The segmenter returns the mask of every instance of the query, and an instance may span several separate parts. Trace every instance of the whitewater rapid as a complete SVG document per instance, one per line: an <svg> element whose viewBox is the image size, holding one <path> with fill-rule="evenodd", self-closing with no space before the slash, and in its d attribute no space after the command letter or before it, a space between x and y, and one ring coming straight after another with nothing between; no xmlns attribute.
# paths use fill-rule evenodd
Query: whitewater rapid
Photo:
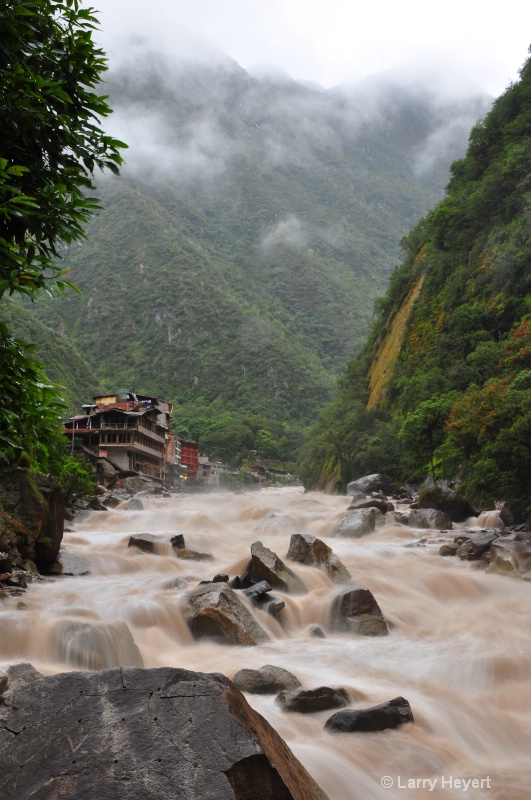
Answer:
<svg viewBox="0 0 531 800"><path fill-rule="evenodd" d="M531 635L531 583L478 570L475 564L438 556L441 534L390 524L361 539L331 538L332 525L346 512L350 498L313 493L294 488L265 490L243 494L185 494L164 498L142 498L145 511L92 512L76 522L63 538L63 551L84 559L91 574L34 581L23 596L6 598L0 606L0 667L27 660L45 674L112 665L105 654L64 647L64 631L73 624L89 622L102 626L115 657L128 665L139 655L145 667L173 666L233 676L241 667L258 668L268 663L283 667L295 674L307 689L323 685L345 688L351 695L353 708L369 707L402 695L409 701L416 721L389 732L326 735L322 726L332 711L305 715L282 712L271 696L247 695L248 702L269 720L332 800L419 800L423 798L479 798L493 800L526 800L531 797ZM272 640L252 648L193 641L181 612L178 599L201 580L211 579L216 573L241 574L249 561L251 543L259 540L285 560L291 533L309 533L323 539L342 560L355 581L371 589L390 627L390 636L373 638L328 632L327 623L331 600L337 590L325 574L313 568L286 562L310 589L307 595L293 597L274 590L286 602L281 624L265 612L251 609ZM183 532L187 545L204 547L214 554L214 562L181 561L174 556L168 539ZM157 533L168 540L155 555L127 547L131 533ZM308 632L311 625L321 625L327 638L315 638ZM123 635L126 625L135 644Z"/></svg>

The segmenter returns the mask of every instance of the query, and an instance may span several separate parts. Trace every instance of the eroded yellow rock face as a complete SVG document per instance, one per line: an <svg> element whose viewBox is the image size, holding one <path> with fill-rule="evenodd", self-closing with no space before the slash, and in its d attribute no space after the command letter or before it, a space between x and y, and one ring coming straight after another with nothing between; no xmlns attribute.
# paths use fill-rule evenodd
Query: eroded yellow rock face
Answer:
<svg viewBox="0 0 531 800"><path fill-rule="evenodd" d="M370 393L367 408L371 409L381 405L385 397L387 384L393 373L395 364L400 352L413 306L420 293L424 280L424 274L417 281L409 293L405 301L395 315L391 329L381 343L376 356L371 365L368 375Z"/></svg>

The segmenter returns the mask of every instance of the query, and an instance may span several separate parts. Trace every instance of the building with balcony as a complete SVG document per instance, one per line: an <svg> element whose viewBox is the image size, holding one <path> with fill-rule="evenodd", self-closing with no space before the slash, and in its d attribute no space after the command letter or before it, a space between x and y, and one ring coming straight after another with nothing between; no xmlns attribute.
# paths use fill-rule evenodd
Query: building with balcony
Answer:
<svg viewBox="0 0 531 800"><path fill-rule="evenodd" d="M95 463L99 482L108 485L116 475L142 474L160 481L165 481L168 462L169 427L172 404L154 397L126 392L120 392L114 395L99 396L93 397L93 404L83 406L85 413L71 417L65 424L64 433L70 438L73 448L77 443Z"/></svg>

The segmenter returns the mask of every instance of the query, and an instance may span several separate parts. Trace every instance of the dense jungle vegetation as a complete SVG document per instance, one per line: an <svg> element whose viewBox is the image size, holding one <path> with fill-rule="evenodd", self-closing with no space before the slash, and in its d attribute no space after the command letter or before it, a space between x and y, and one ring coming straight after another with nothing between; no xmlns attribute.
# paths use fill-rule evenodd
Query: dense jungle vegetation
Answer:
<svg viewBox="0 0 531 800"><path fill-rule="evenodd" d="M519 516L531 517L531 59L527 60L520 72L520 80L509 86L483 121L473 128L466 156L453 164L445 198L402 240L406 258L392 276L387 294L376 304L374 321L368 343L342 376L338 398L328 407L306 441L302 469L306 486L344 485L364 473L383 472L396 481L424 478L430 472L434 478L459 479L461 491L476 504L491 507L495 501L506 500Z"/></svg>

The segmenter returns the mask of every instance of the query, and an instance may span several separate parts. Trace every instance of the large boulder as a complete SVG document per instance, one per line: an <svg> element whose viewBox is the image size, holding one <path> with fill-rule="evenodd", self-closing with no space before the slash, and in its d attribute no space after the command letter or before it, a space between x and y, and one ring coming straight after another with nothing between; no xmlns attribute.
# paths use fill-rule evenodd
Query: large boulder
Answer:
<svg viewBox="0 0 531 800"><path fill-rule="evenodd" d="M456 553L462 560L478 560L490 549L493 541L499 537L499 532L494 530L489 531L473 532L465 531L454 539L454 543L458 545Z"/></svg>
<svg viewBox="0 0 531 800"><path fill-rule="evenodd" d="M383 525L385 520L383 514L375 507L370 508L350 510L334 524L331 533L332 536L352 537L357 538L372 533L377 525Z"/></svg>
<svg viewBox="0 0 531 800"><path fill-rule="evenodd" d="M285 711L301 713L314 713L335 708L342 708L350 703L351 699L347 692L342 688L335 689L327 686L322 686L315 689L307 690L283 690L277 696L275 701Z"/></svg>
<svg viewBox="0 0 531 800"><path fill-rule="evenodd" d="M225 676L170 668L144 670L131 668L92 673L76 672L47 677L29 684L11 686L3 696L4 703L0 720L0 794L3 800L74 798L126 800L268 800L328 800L322 791L271 726L251 708L239 690Z"/></svg>
<svg viewBox="0 0 531 800"><path fill-rule="evenodd" d="M395 728L404 723L414 721L412 711L409 703L404 697L397 697L390 701L367 709L347 710L338 712L330 717L325 724L325 729L334 732L365 732L378 731Z"/></svg>
<svg viewBox="0 0 531 800"><path fill-rule="evenodd" d="M407 518L407 525L414 528L421 529L450 530L453 528L451 517L446 513L438 510L428 508L411 510Z"/></svg>
<svg viewBox="0 0 531 800"><path fill-rule="evenodd" d="M225 644L244 645L250 646L269 641L270 637L253 616L246 606L242 603L233 590L225 583L209 583L197 587L186 594L183 600L184 614L194 639L211 638Z"/></svg>
<svg viewBox="0 0 531 800"><path fill-rule="evenodd" d="M374 497L366 498L362 498L364 499L354 500L348 508L348 511L369 508L377 508L384 516L389 511L393 510L393 504L382 498L372 498Z"/></svg>
<svg viewBox="0 0 531 800"><path fill-rule="evenodd" d="M492 544L490 554L490 564L488 568L488 572L515 575L527 580L531 580L531 542L527 541L515 541L511 539L501 538L496 540Z"/></svg>
<svg viewBox="0 0 531 800"><path fill-rule="evenodd" d="M368 636L380 636L388 634L387 624L376 600L368 588L360 585L352 585L341 590L333 599L329 619L329 626L333 632L345 632Z"/></svg>
<svg viewBox="0 0 531 800"><path fill-rule="evenodd" d="M290 672L282 668L272 665L265 665L259 669L241 669L233 676L233 681L240 690L250 693L259 694L276 694L282 690L291 690L296 689L301 686L300 681Z"/></svg>
<svg viewBox="0 0 531 800"><path fill-rule="evenodd" d="M472 517L477 517L478 513L465 498L458 495L454 490L447 486L443 485L432 485L423 488L419 493L418 502L419 509L431 509L441 511L449 515L453 522L463 522Z"/></svg>
<svg viewBox="0 0 531 800"><path fill-rule="evenodd" d="M16 468L0 475L0 507L10 518L9 528L13 534L12 540L6 543L0 542L0 550L8 544L10 549L17 550L22 559L29 559L35 562L40 570L47 572L57 558L63 536L65 507L60 483L56 478L22 468Z"/></svg>
<svg viewBox="0 0 531 800"><path fill-rule="evenodd" d="M364 476L348 483L347 488L347 495L352 495L354 496L361 493L366 494L373 491L378 491L384 489L386 482L384 478L379 474L372 474L370 475Z"/></svg>
<svg viewBox="0 0 531 800"><path fill-rule="evenodd" d="M251 560L247 568L251 580L256 583L262 581L266 581L274 588L288 593L297 594L307 593L307 589L301 579L292 572L274 552L263 545L259 540L251 545Z"/></svg>
<svg viewBox="0 0 531 800"><path fill-rule="evenodd" d="M309 534L303 534L295 533L291 537L287 558L302 564L316 567L327 574L334 583L345 583L351 580L350 574L337 555L333 552L331 548L318 538Z"/></svg>

